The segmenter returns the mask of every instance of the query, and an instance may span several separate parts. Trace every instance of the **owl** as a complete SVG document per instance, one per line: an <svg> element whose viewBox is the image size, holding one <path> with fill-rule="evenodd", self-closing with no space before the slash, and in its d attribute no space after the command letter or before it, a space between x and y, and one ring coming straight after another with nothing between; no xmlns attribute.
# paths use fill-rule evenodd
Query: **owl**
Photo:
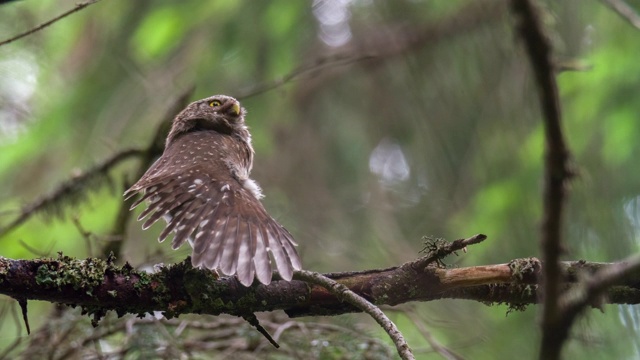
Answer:
<svg viewBox="0 0 640 360"><path fill-rule="evenodd" d="M163 217L168 223L159 236L160 243L173 233L172 248L177 249L187 240L192 248L192 262L194 266L220 271L227 276L235 275L243 286L250 286L256 277L261 284L270 284L272 277L272 258L281 277L290 282L294 271L301 269L301 262L291 234L267 213L260 200L263 196L261 189L256 182L249 178L253 163L254 152L251 142L251 136L245 123L245 110L236 99L223 95L215 95L190 104L175 117L162 155L124 195L128 199L139 193L143 194L130 208L146 203L147 207L138 217L139 221L147 218L142 227L146 229Z"/></svg>

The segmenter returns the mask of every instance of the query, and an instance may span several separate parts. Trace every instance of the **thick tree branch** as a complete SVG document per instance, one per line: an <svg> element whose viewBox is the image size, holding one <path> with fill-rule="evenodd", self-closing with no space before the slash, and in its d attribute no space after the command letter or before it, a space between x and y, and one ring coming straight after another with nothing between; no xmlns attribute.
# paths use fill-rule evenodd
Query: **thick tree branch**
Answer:
<svg viewBox="0 0 640 360"><path fill-rule="evenodd" d="M561 293L559 258L562 251L561 236L565 195L565 183L571 176L568 166L569 154L561 127L561 114L559 97L552 58L551 45L543 30L538 10L530 0L512 0L513 10L520 22L518 29L523 40L535 74L544 121L545 137L545 166L543 200L543 214L541 234L541 245L544 264L544 283L542 319L542 340L540 354L541 359L558 359L569 329L559 326L558 321L561 317L558 301Z"/></svg>
<svg viewBox="0 0 640 360"><path fill-rule="evenodd" d="M97 321L110 309L121 315L129 313L141 315L155 311L163 311L167 318L187 313L218 315L224 313L240 316L249 312L284 310L290 317L336 315L361 310L344 302L321 286L311 285L302 281L274 281L268 286L257 284L247 288L239 284L235 278L217 279L211 271L192 268L188 259L181 263L161 268L154 274L140 272L127 265L121 267L99 259L78 260L62 256L56 259L16 260L0 258L0 293L11 297L45 301L80 306ZM428 301L445 298L465 299L492 303L531 304L537 303L538 275L543 267L536 259L517 259L509 263L465 268L447 269L431 265L422 268L424 258L395 267L358 272L326 274L332 279L377 305L394 305L414 301ZM613 286L605 293L607 303L640 303L640 273L635 268L625 278L615 278L605 284ZM579 273L594 274L600 269L618 265L578 261L561 263L561 272L568 287L579 282Z"/></svg>

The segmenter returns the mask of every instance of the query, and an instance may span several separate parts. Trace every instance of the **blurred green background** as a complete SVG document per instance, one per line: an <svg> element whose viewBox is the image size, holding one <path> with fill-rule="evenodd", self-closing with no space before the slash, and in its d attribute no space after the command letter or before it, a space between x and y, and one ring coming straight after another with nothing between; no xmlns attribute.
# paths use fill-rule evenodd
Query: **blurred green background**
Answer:
<svg viewBox="0 0 640 360"><path fill-rule="evenodd" d="M289 1L103 0L35 34L0 48L0 227L13 221L22 207L55 190L59 184L125 148L146 146L171 105L188 89L195 85L194 100L214 94L238 96L247 110L256 153L253 177L263 186L267 210L293 233L306 269L318 271L348 271L392 266L417 258L424 234L453 239L484 233L489 240L446 262L460 266L503 263L518 257L539 256L543 137L535 83L521 42L514 31L514 18L505 1L387 1L359 0ZM544 1L544 24L553 43L557 64L582 70L561 72L558 76L565 122L564 129L579 176L572 182L564 230L567 260L615 261L637 251L640 226L640 100L640 32L600 1ZM505 317L507 306L489 306L467 301L445 300L397 307L413 313L390 312L421 359L438 358L419 329L426 329L442 344L471 359L535 358L539 341L537 306ZM45 255L97 256L108 240L122 199L123 183L132 180L138 161L132 158L110 171L110 180L93 186L90 196L78 206L62 207L63 218L35 217L0 239L0 256L17 259ZM640 357L637 309L610 304L579 321L565 350L566 358L629 359ZM76 0L24 1L0 5L0 41L25 31L76 5ZM176 252L155 240L162 227L157 225L144 232L131 220L120 259L135 265L179 262L191 252L185 247ZM4 297L0 301L0 350L26 334L15 323L16 301ZM371 319L356 314L325 320L364 327L383 342L389 342ZM30 318L33 331L47 321L49 304L30 302ZM317 358L367 358L356 349L352 353L308 352ZM92 234L87 243L72 219ZM278 82L289 74L298 74L288 82ZM268 85L277 85L265 92L253 91Z"/></svg>

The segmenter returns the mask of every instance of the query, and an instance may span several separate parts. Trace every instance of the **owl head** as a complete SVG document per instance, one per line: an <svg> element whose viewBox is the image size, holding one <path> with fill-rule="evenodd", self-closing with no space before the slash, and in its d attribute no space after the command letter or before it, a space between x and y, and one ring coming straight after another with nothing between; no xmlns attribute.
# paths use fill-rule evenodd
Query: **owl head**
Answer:
<svg viewBox="0 0 640 360"><path fill-rule="evenodd" d="M246 136L247 128L245 125L244 118L246 111L235 98L224 95L215 95L204 99L196 101L190 104L174 118L172 127L167 139L167 145L179 136L193 131L212 130L220 133L242 137Z"/></svg>

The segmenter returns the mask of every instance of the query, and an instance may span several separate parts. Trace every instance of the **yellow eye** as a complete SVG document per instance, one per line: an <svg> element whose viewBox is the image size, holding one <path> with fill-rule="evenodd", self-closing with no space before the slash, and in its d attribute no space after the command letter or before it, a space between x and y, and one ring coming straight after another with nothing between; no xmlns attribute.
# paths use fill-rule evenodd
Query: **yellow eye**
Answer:
<svg viewBox="0 0 640 360"><path fill-rule="evenodd" d="M221 102L217 100L214 100L208 104L210 105L208 106L213 107L217 107L221 105Z"/></svg>

